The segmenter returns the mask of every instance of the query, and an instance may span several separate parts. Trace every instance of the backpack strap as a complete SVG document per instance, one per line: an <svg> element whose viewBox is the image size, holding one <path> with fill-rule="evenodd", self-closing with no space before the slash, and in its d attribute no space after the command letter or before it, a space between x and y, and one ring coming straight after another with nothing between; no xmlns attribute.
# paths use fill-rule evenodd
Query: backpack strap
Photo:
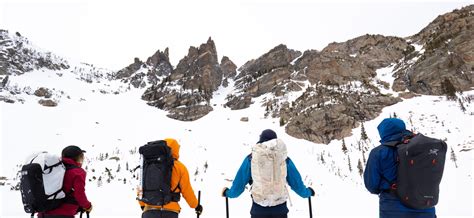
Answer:
<svg viewBox="0 0 474 218"><path fill-rule="evenodd" d="M59 162L50 166L49 166L45 164L45 166L43 170L44 171L49 170L48 174L49 173L51 173L54 167L60 166L60 165L64 163L61 161L59 161Z"/></svg>
<svg viewBox="0 0 474 218"><path fill-rule="evenodd" d="M74 189L71 189L70 192L66 193L65 192L66 196L64 199L64 203L72 204L77 205L78 205L78 203L76 199L75 199L73 195L74 191ZM80 168L79 166L72 164L61 162L65 165L66 171L78 168Z"/></svg>
<svg viewBox="0 0 474 218"><path fill-rule="evenodd" d="M396 147L403 142L398 141L391 141L389 142L385 142L380 145L382 145L393 148L397 148Z"/></svg>
<svg viewBox="0 0 474 218"><path fill-rule="evenodd" d="M247 184L252 185L253 184L253 180L251 174L250 176L249 183ZM252 153L250 153L246 158L250 159L248 160L251 161L252 159Z"/></svg>

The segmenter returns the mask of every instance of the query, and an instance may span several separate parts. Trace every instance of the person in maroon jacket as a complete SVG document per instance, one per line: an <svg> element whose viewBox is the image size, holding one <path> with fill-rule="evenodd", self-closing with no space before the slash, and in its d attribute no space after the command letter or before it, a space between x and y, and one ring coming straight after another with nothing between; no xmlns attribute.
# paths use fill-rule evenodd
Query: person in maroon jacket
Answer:
<svg viewBox="0 0 474 218"><path fill-rule="evenodd" d="M86 171L81 168L84 159L84 155L85 151L76 146L71 145L63 149L62 154L62 160L65 165L67 169L65 173L63 184L63 191L67 194L67 198L66 202L59 207L53 210L38 214L38 217L43 218L73 218L76 213L82 210L89 213L92 209L92 204L87 198L85 191Z"/></svg>

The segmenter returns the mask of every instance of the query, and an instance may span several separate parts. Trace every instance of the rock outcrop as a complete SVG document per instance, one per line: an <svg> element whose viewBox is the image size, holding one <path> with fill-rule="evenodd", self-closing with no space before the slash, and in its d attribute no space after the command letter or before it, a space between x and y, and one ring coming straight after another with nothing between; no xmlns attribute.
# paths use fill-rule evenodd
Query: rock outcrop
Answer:
<svg viewBox="0 0 474 218"><path fill-rule="evenodd" d="M41 99L37 102L41 105L47 107L56 107L57 105L58 104L54 101L50 99Z"/></svg>
<svg viewBox="0 0 474 218"><path fill-rule="evenodd" d="M402 60L398 64L395 69L397 78L394 83L393 89L396 91L408 90L419 94L440 95L446 94L446 89L442 84L447 80L459 91L471 90L474 84L474 4L461 9L439 16L421 31L407 40L418 47L418 49L414 49Z"/></svg>
<svg viewBox="0 0 474 218"><path fill-rule="evenodd" d="M234 79L237 74L237 66L226 56L224 56L221 60L220 67L221 67L224 80L223 81L223 86L226 87L228 86L228 80L230 79Z"/></svg>
<svg viewBox="0 0 474 218"><path fill-rule="evenodd" d="M279 45L268 52L257 59L249 61L241 67L239 69L240 73L236 76L235 86L237 93L229 96L226 105L232 109L242 109L248 107L251 102L249 99L260 96L267 93L276 92L280 94L280 95L287 91L296 91L288 88L294 87L297 91L299 86L285 86L286 82L289 82L290 76L294 70L294 66L290 63L302 54L301 52L290 49L288 49L286 45Z"/></svg>
<svg viewBox="0 0 474 218"><path fill-rule="evenodd" d="M33 70L42 68L46 69L55 70L68 69L69 67L67 61L49 52L43 51L31 45L29 41L18 33L11 35L8 31L0 29L0 75L19 75Z"/></svg>
<svg viewBox="0 0 474 218"><path fill-rule="evenodd" d="M229 96L226 105L232 109L243 109L253 103L252 99L267 94L271 94L262 102L266 109L266 116L279 117L284 121L287 133L295 137L304 139L319 143L328 143L334 139L340 139L351 134L351 130L362 121L372 119L379 115L383 107L397 103L401 99L391 96L382 94L376 85L374 79L378 68L386 67L395 63L413 48L404 39L395 37L386 37L378 35L366 35L343 43L332 43L321 51L311 50L302 53L289 49L283 45L279 45L257 59L248 62L240 68L240 73L236 78L236 92ZM295 100L288 95L297 92L301 92L300 96Z"/></svg>
<svg viewBox="0 0 474 218"><path fill-rule="evenodd" d="M34 93L35 96L40 97L50 98L52 95L51 91L49 89L42 87L41 87L37 89Z"/></svg>
<svg viewBox="0 0 474 218"><path fill-rule="evenodd" d="M135 58L133 63L119 71L113 77L122 81L126 83L130 83L133 87L138 88L143 88L150 85L156 85L161 82L163 78L170 75L173 69L173 68L169 60L169 51L167 47L164 52L158 51L150 57L148 58L146 62L142 62L139 58Z"/></svg>
<svg viewBox="0 0 474 218"><path fill-rule="evenodd" d="M223 82L224 74L228 78L232 78L232 70L233 64L228 58L224 58L222 63L219 64L216 47L213 40L210 37L206 43L202 44L199 48L193 47L189 47L188 55L183 58L172 72L160 84L149 87L145 92L142 97L150 105L169 111L168 116L174 119L185 121L191 121L196 120L206 115L213 110L210 101L214 93Z"/></svg>

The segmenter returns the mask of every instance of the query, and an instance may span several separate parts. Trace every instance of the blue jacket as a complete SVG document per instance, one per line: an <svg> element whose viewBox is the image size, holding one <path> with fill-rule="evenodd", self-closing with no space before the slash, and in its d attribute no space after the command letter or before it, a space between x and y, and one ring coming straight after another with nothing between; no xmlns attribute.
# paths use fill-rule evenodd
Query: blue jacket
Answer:
<svg viewBox="0 0 474 218"><path fill-rule="evenodd" d="M370 193L379 195L379 212L381 218L397 218L401 217L410 218L430 218L435 217L435 208L431 208L422 210L411 209L403 205L397 197L392 194L384 191L390 189L391 183L396 182L397 170L397 149L383 145L379 145L370 152L366 168L364 172L364 180L365 186ZM395 141L402 141L404 136L411 133L405 129L405 125L402 120L394 118L386 119L378 126L379 133L382 140L379 142L383 143Z"/></svg>
<svg viewBox="0 0 474 218"><path fill-rule="evenodd" d="M246 185L251 181L251 160L250 156L247 156L240 167L234 180L231 188L226 191L225 195L230 198L235 198L241 195L245 189ZM296 192L300 197L307 198L311 196L311 192L304 184L301 176L296 167L289 157L286 161L287 167L287 175L286 179L292 190ZM252 216L253 215L265 215L286 214L289 212L286 203L272 207L263 207L253 202L252 208L250 212Z"/></svg>

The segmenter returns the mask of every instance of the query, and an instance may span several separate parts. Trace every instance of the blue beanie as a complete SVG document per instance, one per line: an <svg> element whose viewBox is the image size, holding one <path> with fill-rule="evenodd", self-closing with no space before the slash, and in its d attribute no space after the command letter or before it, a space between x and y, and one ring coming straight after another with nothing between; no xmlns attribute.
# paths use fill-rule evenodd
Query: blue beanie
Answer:
<svg viewBox="0 0 474 218"><path fill-rule="evenodd" d="M379 124L377 128L381 139L380 142L384 143L385 142L396 141L400 141L404 138L403 137L407 132L405 124L403 120L396 118L386 118Z"/></svg>
<svg viewBox="0 0 474 218"><path fill-rule="evenodd" d="M276 133L272 130L271 129L267 129L263 131L262 132L260 135L260 140L256 143L261 143L274 139L278 138L277 137Z"/></svg>

